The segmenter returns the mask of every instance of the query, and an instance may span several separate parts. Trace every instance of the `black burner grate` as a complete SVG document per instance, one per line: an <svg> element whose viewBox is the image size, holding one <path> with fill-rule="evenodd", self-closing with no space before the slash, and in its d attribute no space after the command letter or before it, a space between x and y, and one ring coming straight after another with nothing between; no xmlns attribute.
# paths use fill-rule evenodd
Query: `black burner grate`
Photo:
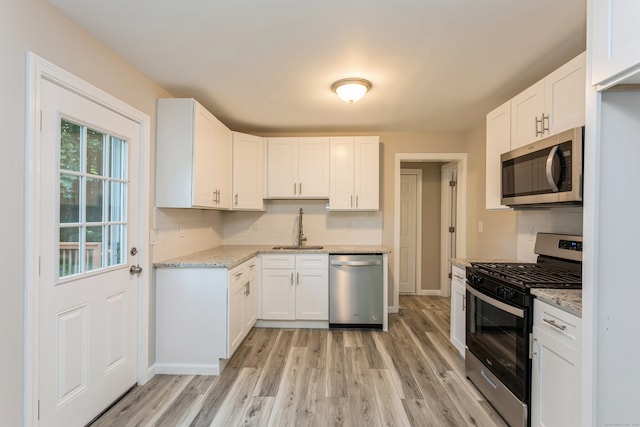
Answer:
<svg viewBox="0 0 640 427"><path fill-rule="evenodd" d="M556 269L547 267L543 267L537 264L507 263L472 263L473 267L480 269L492 276L517 282L527 286L561 285L568 286L581 286L582 282L581 272Z"/></svg>

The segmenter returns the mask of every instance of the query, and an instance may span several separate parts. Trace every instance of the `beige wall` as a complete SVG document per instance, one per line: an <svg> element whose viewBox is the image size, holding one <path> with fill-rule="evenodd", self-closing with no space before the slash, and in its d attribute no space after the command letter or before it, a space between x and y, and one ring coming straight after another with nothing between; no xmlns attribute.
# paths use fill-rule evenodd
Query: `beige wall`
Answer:
<svg viewBox="0 0 640 427"><path fill-rule="evenodd" d="M468 153L467 206L467 258L497 258L514 259L517 255L517 241L516 237L517 223L517 217L515 212L507 210L503 211L485 210L485 123L484 121L464 135L466 149ZM483 232L479 231L481 221Z"/></svg>
<svg viewBox="0 0 640 427"><path fill-rule="evenodd" d="M402 162L400 166L404 169L420 169L422 173L422 200L421 237L422 241L421 248L421 277L420 290L436 291L440 289L441 251L441 170L443 163L437 162L424 162L420 163Z"/></svg>

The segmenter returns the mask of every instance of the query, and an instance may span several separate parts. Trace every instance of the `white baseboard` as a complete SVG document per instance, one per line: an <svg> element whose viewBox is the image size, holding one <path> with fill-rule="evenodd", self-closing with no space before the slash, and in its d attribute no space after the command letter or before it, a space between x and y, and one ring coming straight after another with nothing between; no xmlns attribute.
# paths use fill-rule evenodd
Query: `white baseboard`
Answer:
<svg viewBox="0 0 640 427"><path fill-rule="evenodd" d="M257 320L255 325L256 327L273 328L296 328L323 329L329 329L329 321L315 321L293 320Z"/></svg>
<svg viewBox="0 0 640 427"><path fill-rule="evenodd" d="M181 375L219 375L221 371L219 364L180 364L160 363L156 363L153 368L156 374Z"/></svg>
<svg viewBox="0 0 640 427"><path fill-rule="evenodd" d="M421 289L418 294L422 296L442 296L442 293L440 289L434 290L425 290Z"/></svg>

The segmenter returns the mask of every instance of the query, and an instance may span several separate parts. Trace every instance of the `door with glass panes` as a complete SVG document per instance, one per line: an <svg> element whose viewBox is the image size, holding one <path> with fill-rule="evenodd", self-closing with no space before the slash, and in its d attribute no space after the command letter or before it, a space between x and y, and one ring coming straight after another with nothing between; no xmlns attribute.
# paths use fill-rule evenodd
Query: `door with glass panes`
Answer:
<svg viewBox="0 0 640 427"><path fill-rule="evenodd" d="M138 125L129 119L49 81L43 80L41 91L42 124L41 128L40 207L39 347L38 398L40 426L84 425L135 384L137 376L137 290L138 276L130 265L137 266L136 249L138 205Z"/></svg>

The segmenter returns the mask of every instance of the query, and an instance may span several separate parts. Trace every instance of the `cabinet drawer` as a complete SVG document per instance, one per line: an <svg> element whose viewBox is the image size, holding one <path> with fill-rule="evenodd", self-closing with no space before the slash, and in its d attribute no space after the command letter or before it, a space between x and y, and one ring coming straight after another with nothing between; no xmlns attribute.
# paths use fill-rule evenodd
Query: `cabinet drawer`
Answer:
<svg viewBox="0 0 640 427"><path fill-rule="evenodd" d="M261 256L262 269L295 269L296 264L295 259L295 255L274 255L266 254Z"/></svg>
<svg viewBox="0 0 640 427"><path fill-rule="evenodd" d="M296 269L324 269L328 270L328 255L296 255Z"/></svg>
<svg viewBox="0 0 640 427"><path fill-rule="evenodd" d="M534 326L554 336L561 342L568 345L575 350L580 350L581 346L581 318L537 299L534 301Z"/></svg>
<svg viewBox="0 0 640 427"><path fill-rule="evenodd" d="M457 265L453 264L452 265L452 281L463 286L465 285L466 281L466 269Z"/></svg>

